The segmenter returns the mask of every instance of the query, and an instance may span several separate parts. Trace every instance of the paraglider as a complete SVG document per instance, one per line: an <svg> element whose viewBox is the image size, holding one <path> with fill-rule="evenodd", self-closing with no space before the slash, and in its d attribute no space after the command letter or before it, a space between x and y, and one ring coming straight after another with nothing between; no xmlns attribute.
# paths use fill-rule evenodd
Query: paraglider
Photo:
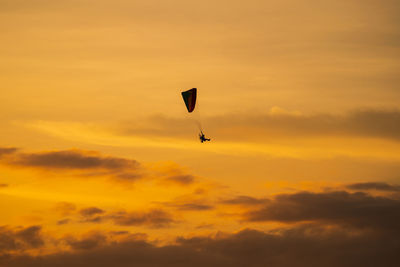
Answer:
<svg viewBox="0 0 400 267"><path fill-rule="evenodd" d="M185 103L187 109L189 113L190 113L194 110L196 102L197 94L197 88L192 88L192 89L185 91L181 93Z"/></svg>
<svg viewBox="0 0 400 267"><path fill-rule="evenodd" d="M187 109L189 113L193 112L194 108L195 110L197 95L197 88L192 88L192 89L185 91L184 90L181 94ZM201 142L202 143L208 141L212 140L210 139L205 137L205 136L201 128L200 123L199 125L200 131L199 138Z"/></svg>
<svg viewBox="0 0 400 267"><path fill-rule="evenodd" d="M211 139L205 137L204 133L201 131L200 135L199 133L199 138L201 142L202 143L206 141L210 141Z"/></svg>

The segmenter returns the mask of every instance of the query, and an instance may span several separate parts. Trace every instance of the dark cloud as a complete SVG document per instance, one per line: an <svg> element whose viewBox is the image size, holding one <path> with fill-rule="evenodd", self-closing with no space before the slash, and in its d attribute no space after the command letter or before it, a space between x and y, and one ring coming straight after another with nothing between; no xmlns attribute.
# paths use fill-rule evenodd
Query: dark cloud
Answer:
<svg viewBox="0 0 400 267"><path fill-rule="evenodd" d="M176 183L182 185L189 185L194 183L195 181L195 177L192 175L174 175L166 178L165 181Z"/></svg>
<svg viewBox="0 0 400 267"><path fill-rule="evenodd" d="M237 196L237 197L229 199L223 200L219 203L231 205L257 205L264 204L267 202L269 202L269 199L260 199L248 196Z"/></svg>
<svg viewBox="0 0 400 267"><path fill-rule="evenodd" d="M44 245L44 242L40 234L41 228L41 226L31 226L26 228L25 228L16 232L16 237L21 240L30 247L35 248L40 247Z"/></svg>
<svg viewBox="0 0 400 267"><path fill-rule="evenodd" d="M63 219L58 221L57 220L57 225L64 225L70 223L71 220L69 219Z"/></svg>
<svg viewBox="0 0 400 267"><path fill-rule="evenodd" d="M100 267L111 266L119 267L134 266L172 266L177 267L190 266L194 267L213 266L224 267L247 266L260 267L265 266L278 267L290 267L323 266L327 267L380 266L393 267L398 266L398 252L400 248L400 242L394 238L388 239L387 237L367 232L355 235L351 232L329 227L328 228L315 225L305 225L288 229L282 229L271 232L264 232L248 229L242 231L235 234L220 234L213 237L200 236L189 238L178 238L174 245L157 246L144 240L131 240L119 242L106 242L104 237L94 236L70 243L76 251L40 256L17 256L0 259L0 265L11 267L48 267L52 266L65 267L73 266L77 267L96 266Z"/></svg>
<svg viewBox="0 0 400 267"><path fill-rule="evenodd" d="M345 186L349 189L354 190L374 190L383 191L396 192L400 192L400 185L393 185L381 182L370 182L366 183L356 183Z"/></svg>
<svg viewBox="0 0 400 267"><path fill-rule="evenodd" d="M13 153L12 156L4 157L1 161L1 163L9 165L51 171L59 170L68 171L73 171L78 172L79 176L84 177L95 177L108 176L120 181L134 181L143 177L142 174L143 169L137 161L130 159L116 157L106 156L90 151L70 150L30 153L14 153L14 150L8 149L2 149L5 151L11 151L7 153Z"/></svg>
<svg viewBox="0 0 400 267"><path fill-rule="evenodd" d="M76 239L72 237L68 237L64 238L64 240L72 249L77 250L90 250L98 247L106 243L107 238L106 237L106 236L100 233L93 233L89 235L88 235L83 238L79 239Z"/></svg>
<svg viewBox="0 0 400 267"><path fill-rule="evenodd" d="M115 235L125 235L131 233L128 231L113 231L111 232L110 233L110 234Z"/></svg>
<svg viewBox="0 0 400 267"><path fill-rule="evenodd" d="M10 186L8 184L2 183L0 184L0 188L4 188Z"/></svg>
<svg viewBox="0 0 400 267"><path fill-rule="evenodd" d="M32 249L41 247L44 245L44 241L41 235L41 226L32 226L24 228L11 228L4 226L0 226L0 256L3 253L28 249Z"/></svg>
<svg viewBox="0 0 400 267"><path fill-rule="evenodd" d="M143 225L158 228L166 227L175 222L171 214L159 209L154 209L156 210L151 210L147 212L127 212L123 211L114 213L107 216L117 225L126 226L134 226Z"/></svg>
<svg viewBox="0 0 400 267"><path fill-rule="evenodd" d="M102 157L104 156L90 154L86 152L75 150L68 150L64 151L58 151L39 153L23 154L19 154L17 158L13 162L13 164L31 167L35 167L55 169L93 169L100 168L110 170L115 170L135 168L138 167L138 163L134 160L130 160L114 157Z"/></svg>
<svg viewBox="0 0 400 267"><path fill-rule="evenodd" d="M215 208L215 205L208 203L211 202L206 199L188 199L188 196L184 196L180 198L176 198L174 201L168 202L153 202L169 208L172 208L183 211L202 211L211 210Z"/></svg>
<svg viewBox="0 0 400 267"><path fill-rule="evenodd" d="M81 209L79 212L79 213L83 219L80 221L83 222L98 223L102 222L105 218L103 215L105 214L105 211L99 208L95 207L88 207L90 208Z"/></svg>
<svg viewBox="0 0 400 267"><path fill-rule="evenodd" d="M142 167L137 161L130 159L116 157L104 156L98 153L92 151L72 150L64 150L62 151L41 152L33 153L13 153L12 156L0 158L0 163L8 165L48 171L66 172L70 171L74 172L75 176L84 177L110 177L119 182L133 182L144 177L146 172L150 178L155 171ZM177 167L172 171L167 170L156 172L157 180L167 183L172 183L180 185L189 185L194 183L197 179L192 175L186 174L182 174L180 169Z"/></svg>
<svg viewBox="0 0 400 267"><path fill-rule="evenodd" d="M81 221L80 219L80 222L87 223L100 223L104 221L105 217L103 216L92 216L88 217L84 217Z"/></svg>
<svg viewBox="0 0 400 267"><path fill-rule="evenodd" d="M88 207L90 208L81 209L79 212L82 216L87 217L89 217L100 214L103 214L105 211L99 208L95 207Z"/></svg>
<svg viewBox="0 0 400 267"><path fill-rule="evenodd" d="M116 225L125 226L145 226L155 228L161 228L170 226L171 224L175 222L172 215L163 210L159 209L151 209L147 211L115 211L107 212L104 210L97 207L90 207L79 210L75 215L77 216L75 222L82 223L102 223L110 221ZM67 219L58 220L57 224L62 225L71 222L71 220L67 218ZM206 207L197 206L192 207L186 207L188 208L199 209L203 209Z"/></svg>
<svg viewBox="0 0 400 267"><path fill-rule="evenodd" d="M3 155L11 154L16 152L19 149L15 148L10 148L0 147L0 158Z"/></svg>
<svg viewBox="0 0 400 267"><path fill-rule="evenodd" d="M186 203L176 204L168 204L168 206L171 206L177 208L178 210L189 211L199 211L210 210L214 209L214 206L211 205L194 202L190 203Z"/></svg>
<svg viewBox="0 0 400 267"><path fill-rule="evenodd" d="M400 231L400 200L383 197L376 197L360 192L351 193L344 191L322 192L321 193L303 192L292 194L284 194L278 195L272 200L261 207L251 211L245 214L245 219L249 221L278 221L287 223L291 223L311 221L318 221L348 225L355 227L371 227L382 230L389 229Z"/></svg>
<svg viewBox="0 0 400 267"><path fill-rule="evenodd" d="M114 175L114 177L122 181L134 181L139 179L142 178L142 175L138 173L128 172L124 172L126 173L122 173Z"/></svg>

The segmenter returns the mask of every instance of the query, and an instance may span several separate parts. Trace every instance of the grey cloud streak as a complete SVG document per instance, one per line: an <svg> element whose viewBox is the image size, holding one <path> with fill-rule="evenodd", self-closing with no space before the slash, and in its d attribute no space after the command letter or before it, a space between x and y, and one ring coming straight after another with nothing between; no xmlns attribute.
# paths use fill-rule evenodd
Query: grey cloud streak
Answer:
<svg viewBox="0 0 400 267"><path fill-rule="evenodd" d="M142 212L135 211L131 212L122 211L109 214L107 217L112 220L114 224L122 226L136 226L143 225L155 228L161 228L170 226L171 224L175 222L172 215L162 210L158 209L153 209L153 210Z"/></svg>
<svg viewBox="0 0 400 267"><path fill-rule="evenodd" d="M113 157L105 157L98 155L93 155L87 154L82 151L74 150L68 150L64 151L57 151L26 154L21 154L12 162L13 164L31 167L62 169L93 169L100 168L110 170L130 168L134 168L138 166L137 161Z"/></svg>
<svg viewBox="0 0 400 267"><path fill-rule="evenodd" d="M15 167L29 168L48 171L61 171L65 172L72 171L77 172L79 177L110 176L116 180L131 182L143 178L143 173L144 169L141 167L140 163L135 160L131 159L109 156L105 156L97 152L80 150L65 150L41 152L27 153L16 152L16 149L12 148L0 148L0 162L5 165Z"/></svg>
<svg viewBox="0 0 400 267"><path fill-rule="evenodd" d="M400 109L388 110L365 109L347 112L343 115L337 115L324 113L320 114L303 115L284 112L258 114L254 113L230 114L203 118L204 123L207 124L207 130L219 139L226 139L230 140L240 138L246 140L261 140L270 137L304 137L327 136L343 136L362 137L385 138L393 140L400 141ZM159 135L189 137L185 130L194 126L185 119L175 118L169 118L162 115L149 117L147 127L121 126L119 133L128 135L132 134ZM130 123L132 126L136 123Z"/></svg>
<svg viewBox="0 0 400 267"><path fill-rule="evenodd" d="M62 150L28 153L17 152L15 148L0 148L0 164L12 167L27 168L52 172L56 171L59 173L73 172L77 177L86 178L107 176L112 178L116 181L123 182L135 182L146 177L151 177L155 173L151 169L147 169L136 160L127 158L111 156L107 156L95 151L89 151L73 149L69 150ZM185 186L189 186L197 182L198 179L192 175L184 173L178 168L173 172L166 171L156 172L154 179L166 184Z"/></svg>
<svg viewBox="0 0 400 267"><path fill-rule="evenodd" d="M13 147L0 147L0 157L4 155L15 153L18 149Z"/></svg>
<svg viewBox="0 0 400 267"><path fill-rule="evenodd" d="M103 209L96 207L92 206L87 208L80 209L75 215L75 221L68 218L60 220L56 223L59 225L67 224L71 222L84 223L99 223L110 222L115 225L122 226L143 226L153 228L161 228L168 227L177 222L174 218L173 214L161 209L154 209L135 211L127 211L123 210L119 211L107 211Z"/></svg>
<svg viewBox="0 0 400 267"><path fill-rule="evenodd" d="M387 183L381 182L370 182L366 183L356 183L345 186L349 189L356 190L376 190L381 191L396 192L400 192L400 185L392 185Z"/></svg>

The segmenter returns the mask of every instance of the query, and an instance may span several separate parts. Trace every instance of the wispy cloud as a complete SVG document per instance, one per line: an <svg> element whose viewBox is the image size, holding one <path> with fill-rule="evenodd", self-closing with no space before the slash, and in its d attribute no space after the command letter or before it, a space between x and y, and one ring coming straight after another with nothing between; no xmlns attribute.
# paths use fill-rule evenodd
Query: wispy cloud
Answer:
<svg viewBox="0 0 400 267"><path fill-rule="evenodd" d="M77 150L67 150L51 151L30 153L16 152L15 150L2 148L8 156L0 158L0 164L20 168L34 169L44 171L62 173L74 173L76 177L88 178L93 177L110 177L119 182L133 182L144 178L157 180L165 184L184 186L188 186L197 182L195 176L188 174L176 166L172 169L153 170L152 168L146 168L136 160L132 159L102 155L101 153L93 151Z"/></svg>
<svg viewBox="0 0 400 267"><path fill-rule="evenodd" d="M16 152L19 149L15 148L10 148L4 147L0 147L0 158L3 155L11 154Z"/></svg>
<svg viewBox="0 0 400 267"><path fill-rule="evenodd" d="M56 151L37 153L20 153L14 160L10 162L11 164L29 167L33 167L51 169L69 169L74 170L97 169L116 170L137 168L140 165L134 160L129 160L121 158L111 157L105 157L95 153L91 152L75 150L69 150L65 151Z"/></svg>
<svg viewBox="0 0 400 267"><path fill-rule="evenodd" d="M400 192L400 185L394 185L382 182L368 182L364 183L356 183L345 186L349 189L354 190L367 190L365 191L372 190L383 191L396 192Z"/></svg>
<svg viewBox="0 0 400 267"><path fill-rule="evenodd" d="M259 141L268 139L270 137L281 138L293 138L338 137L367 137L388 139L400 141L400 110L389 110L367 109L351 111L340 115L327 113L313 114L303 114L299 112L292 112L277 108L272 108L270 112L261 114L253 113L228 114L203 118L208 130L214 134L217 139L232 140L236 140L239 138L243 140ZM187 134L189 127L186 119L165 117L167 116L159 115L148 118L146 122L147 127L138 127L136 123L125 124L120 126L120 132L127 135L136 135L140 134L154 136L174 136L182 138L188 138L193 136Z"/></svg>
<svg viewBox="0 0 400 267"><path fill-rule="evenodd" d="M186 119L180 118L170 118L162 116L146 119L147 123L161 130L154 132L136 122L125 123L119 127L109 125L95 128L81 123L69 123L45 121L39 121L23 124L27 127L55 137L97 145L117 147L144 147L148 149L158 148L187 151L194 151L226 155L245 155L249 156L260 155L276 157L303 158L329 158L335 156L362 157L396 160L400 159L397 151L400 147L393 124L397 123L398 112L394 112L394 122L390 115L383 112L382 118L388 115L390 123L383 119L381 129L386 129L388 133L377 133L384 130L374 130L374 126L369 126L360 119L353 118L352 115L337 116L328 114L304 116L292 115L265 115L234 114L215 117L204 118L204 122L207 126L207 131L213 138L212 144L200 145L193 132L196 127L187 125ZM353 123L362 125L355 127ZM186 127L181 125L186 123Z"/></svg>
<svg viewBox="0 0 400 267"><path fill-rule="evenodd" d="M157 228L167 227L171 225L171 224L175 222L172 215L162 210L158 209L153 209L153 210L142 212L128 212L124 211L112 213L107 216L112 220L114 224L122 226L138 226L143 225L152 227Z"/></svg>

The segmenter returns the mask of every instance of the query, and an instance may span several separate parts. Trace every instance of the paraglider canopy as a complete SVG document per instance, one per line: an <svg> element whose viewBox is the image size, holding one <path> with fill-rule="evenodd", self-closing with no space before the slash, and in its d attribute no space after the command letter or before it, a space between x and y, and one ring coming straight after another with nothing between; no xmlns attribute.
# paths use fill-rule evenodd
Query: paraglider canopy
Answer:
<svg viewBox="0 0 400 267"><path fill-rule="evenodd" d="M192 112L194 110L196 102L197 94L197 90L196 88L192 88L192 89L185 91L181 93L184 101L186 105L188 112Z"/></svg>

